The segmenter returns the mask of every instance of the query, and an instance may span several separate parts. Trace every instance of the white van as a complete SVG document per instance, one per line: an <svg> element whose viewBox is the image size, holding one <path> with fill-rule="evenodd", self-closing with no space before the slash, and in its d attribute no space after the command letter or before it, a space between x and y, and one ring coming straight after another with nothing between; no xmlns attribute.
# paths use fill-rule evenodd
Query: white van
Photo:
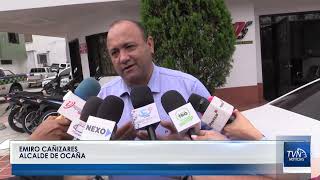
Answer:
<svg viewBox="0 0 320 180"><path fill-rule="evenodd" d="M55 71L56 73L59 69L59 71L67 68L71 67L71 64L69 63L53 63L50 68L51 68L51 71Z"/></svg>

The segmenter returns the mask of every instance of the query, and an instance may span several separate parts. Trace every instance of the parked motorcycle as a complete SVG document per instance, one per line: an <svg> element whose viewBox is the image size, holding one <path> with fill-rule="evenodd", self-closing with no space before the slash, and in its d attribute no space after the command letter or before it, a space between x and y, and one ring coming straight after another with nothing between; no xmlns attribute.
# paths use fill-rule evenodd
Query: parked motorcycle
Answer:
<svg viewBox="0 0 320 180"><path fill-rule="evenodd" d="M9 124L12 129L18 132L26 132L30 134L34 131L36 127L40 125L48 116L53 115L59 115L57 111L63 102L63 97L69 90L74 91L79 82L79 78L74 78L66 84L60 88L60 83L61 77L67 75L65 74L61 73L39 92L24 92L12 93L7 95L7 99L9 99L10 105L8 106L6 111L11 110L8 119ZM50 91L50 95L46 94Z"/></svg>
<svg viewBox="0 0 320 180"><path fill-rule="evenodd" d="M40 107L36 110L30 111L26 116L23 122L22 121L22 126L25 132L31 134L46 118L51 115L55 116L59 115L57 111L62 104L63 102L63 96L46 96L42 97L38 97L36 100Z"/></svg>
<svg viewBox="0 0 320 180"><path fill-rule="evenodd" d="M36 101L39 105L39 107L37 110L31 111L27 114L22 124L24 131L30 134L50 115L55 116L59 115L58 110L62 104L63 102L63 97L69 90L73 91L77 85L78 84L78 80L79 79L75 78L74 79L70 81L62 87L60 87L60 83L56 84L51 95L38 97ZM58 76L56 80L55 78L51 84L52 85L60 79ZM46 87L44 87L44 90L46 90Z"/></svg>
<svg viewBox="0 0 320 180"><path fill-rule="evenodd" d="M9 106L5 109L6 112L10 110L10 112L8 118L8 123L10 127L14 130L18 132L24 132L23 128L22 123L27 114L31 111L37 108L38 108L38 104L35 101L34 97L36 96L43 95L42 92L27 92L21 91L23 92L17 92L8 94L6 97L7 101L9 101Z"/></svg>

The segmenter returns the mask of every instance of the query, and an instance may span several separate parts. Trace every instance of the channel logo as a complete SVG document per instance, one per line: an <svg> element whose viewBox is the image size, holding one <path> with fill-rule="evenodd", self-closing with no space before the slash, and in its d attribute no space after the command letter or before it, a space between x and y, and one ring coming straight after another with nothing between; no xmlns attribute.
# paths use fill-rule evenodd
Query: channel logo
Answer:
<svg viewBox="0 0 320 180"><path fill-rule="evenodd" d="M310 167L310 142L285 142L284 145L284 167Z"/></svg>
<svg viewBox="0 0 320 180"><path fill-rule="evenodd" d="M142 108L139 112L139 116L145 118L149 117L151 113L152 109L152 107L148 106L150 107L144 108Z"/></svg>
<svg viewBox="0 0 320 180"><path fill-rule="evenodd" d="M112 133L109 129L102 128L92 125L88 125L87 123L86 127L86 131L87 130L94 133L98 134L103 135L106 137L110 136Z"/></svg>
<svg viewBox="0 0 320 180"><path fill-rule="evenodd" d="M71 100L67 101L67 102L63 107L64 109L68 109L74 106L75 105L75 101L69 101Z"/></svg>
<svg viewBox="0 0 320 180"><path fill-rule="evenodd" d="M188 123L192 121L193 117L190 113L188 109L187 108L183 108L179 110L178 110L175 115L177 120L179 121L181 127L182 126L183 126Z"/></svg>

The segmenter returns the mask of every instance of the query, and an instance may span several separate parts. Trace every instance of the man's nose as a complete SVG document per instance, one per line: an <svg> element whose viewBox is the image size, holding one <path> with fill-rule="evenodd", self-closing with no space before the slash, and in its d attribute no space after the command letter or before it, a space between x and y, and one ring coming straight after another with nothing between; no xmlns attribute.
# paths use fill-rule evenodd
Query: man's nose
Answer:
<svg viewBox="0 0 320 180"><path fill-rule="evenodd" d="M119 56L120 60L119 58L121 64L126 64L130 59L128 54L125 50L121 50L120 53L120 58Z"/></svg>

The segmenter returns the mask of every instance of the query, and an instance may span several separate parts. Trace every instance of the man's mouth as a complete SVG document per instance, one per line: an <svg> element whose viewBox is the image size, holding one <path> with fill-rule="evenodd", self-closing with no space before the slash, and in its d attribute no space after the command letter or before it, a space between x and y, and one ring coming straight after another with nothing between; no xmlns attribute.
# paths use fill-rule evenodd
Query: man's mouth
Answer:
<svg viewBox="0 0 320 180"><path fill-rule="evenodd" d="M133 65L129 65L124 68L123 69L124 72L131 69L134 65L133 63Z"/></svg>

